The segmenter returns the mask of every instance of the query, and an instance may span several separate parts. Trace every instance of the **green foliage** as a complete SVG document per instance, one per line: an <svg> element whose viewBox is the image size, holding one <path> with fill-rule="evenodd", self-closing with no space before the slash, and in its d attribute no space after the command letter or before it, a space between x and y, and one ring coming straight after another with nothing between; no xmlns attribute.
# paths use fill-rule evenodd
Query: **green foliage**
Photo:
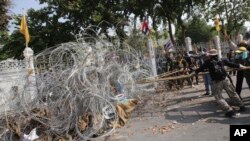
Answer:
<svg viewBox="0 0 250 141"><path fill-rule="evenodd" d="M8 21L10 18L11 17L7 14L8 10L8 9L10 2L9 0L0 0L0 51L1 51L3 46L9 39L8 31L7 27L8 25ZM6 57L5 54L6 53L0 52L0 61L1 59Z"/></svg>
<svg viewBox="0 0 250 141"><path fill-rule="evenodd" d="M249 21L249 0L241 0L237 1L225 0L159 0L78 0L39 0L40 3L47 6L39 10L30 9L27 14L28 23L31 39L29 46L33 48L34 52L37 53L46 48L65 42L71 41L75 39L74 35L81 33L82 29L93 25L97 25L102 29L101 31L108 39L113 40L107 33L108 28L115 28L121 44L125 41L129 42L135 48L146 46L143 41L135 44L136 39L141 38L140 31L136 31L128 37L125 33L124 28L128 25L129 17L132 13L141 20L146 17L151 17L153 30L157 31L158 26L163 23L165 27L168 25L168 29L161 34L155 32L153 36L157 39L167 37L167 31L173 42L174 40L174 36L170 29L173 23L178 31L176 33L177 41L183 45L185 36L190 36L194 43L207 41L215 34L211 27L207 25L204 20L200 20L197 16L206 17L206 19L214 19L216 13L220 15L222 23L222 30L227 29L228 33L233 32L233 30L239 31L245 21ZM6 36L5 31L0 31L1 41L5 44L3 49L0 53L0 59L8 58L9 57L22 58L22 51L25 47L25 43L23 35L19 33L20 15L14 17L14 23L16 26L16 30L10 36ZM0 28L4 27L6 30L6 22L3 22L5 26L2 26L0 20ZM0 4L0 8L4 7L6 12L6 5ZM193 20L187 23L185 22L193 18ZM93 30L98 31L95 26ZM134 27L136 27L136 22L134 22ZM136 17L132 20L136 21Z"/></svg>
<svg viewBox="0 0 250 141"><path fill-rule="evenodd" d="M147 44L146 36L140 33L142 32L139 30L136 31L133 31L129 37L125 40L125 44L126 43L132 47L133 48L137 50L142 52L146 52L147 51L146 42Z"/></svg>
<svg viewBox="0 0 250 141"><path fill-rule="evenodd" d="M208 21L208 19L210 19L214 20L217 14L220 18L221 24L222 29L221 32L223 35L226 30L227 32L227 34L231 34L233 32L237 32L241 29L245 22L250 20L250 10L249 8L250 4L250 0L208 0L206 5L209 6L205 8L204 7L203 12Z"/></svg>
<svg viewBox="0 0 250 141"><path fill-rule="evenodd" d="M48 47L54 46L58 44L70 41L75 40L75 35L81 32L82 29L91 25L98 25L102 21L107 21L111 24L101 24L100 26L106 34L107 30L105 30L115 24L118 36L122 39L126 37L126 35L123 29L126 24L128 14L126 14L124 9L119 2L106 0L91 0L93 1L85 0L40 0L40 4L47 4L47 6L39 10L30 9L27 14L27 21L31 38L29 46L33 48L34 52L37 53ZM18 29L20 24L20 19L21 15L17 15L19 16L14 17L14 23L16 26L16 31L13 32L9 41L6 43L2 52L5 52L5 57L13 57L18 59L22 57L22 51L21 51L24 47L24 39L23 35L19 33Z"/></svg>
<svg viewBox="0 0 250 141"><path fill-rule="evenodd" d="M190 37L192 39L192 43L207 42L216 34L216 31L214 30L210 30L213 28L207 24L205 20L195 16L192 20L188 22L187 27L187 31L186 29L185 35L186 37ZM184 40L180 34L180 32L178 32L177 35L179 43L183 43Z"/></svg>
<svg viewBox="0 0 250 141"><path fill-rule="evenodd" d="M7 15L8 9L10 3L9 0L0 0L0 31L3 32L1 31L5 31L7 30L8 20L11 18L9 17L11 16Z"/></svg>
<svg viewBox="0 0 250 141"><path fill-rule="evenodd" d="M48 16L50 13L47 8L43 8L43 9L35 11L34 9L30 9L28 12L27 19L28 26L31 39L29 46L33 49L35 53L37 53L48 47L51 47L57 44L74 40L74 36L71 34L73 25L70 25L70 22L65 22L63 23L59 21L59 17L58 15L54 15ZM4 46L1 54L5 53L4 57L1 58L3 59L7 59L5 58L13 57L16 59L20 59L24 56L22 56L22 51L25 47L25 40L23 35L19 31L19 27L21 19L21 15L17 15L19 16L14 17L14 24L16 25L16 29L10 36L10 40L6 42Z"/></svg>
<svg viewBox="0 0 250 141"><path fill-rule="evenodd" d="M7 31L0 31L0 44L4 44L9 40L9 36Z"/></svg>

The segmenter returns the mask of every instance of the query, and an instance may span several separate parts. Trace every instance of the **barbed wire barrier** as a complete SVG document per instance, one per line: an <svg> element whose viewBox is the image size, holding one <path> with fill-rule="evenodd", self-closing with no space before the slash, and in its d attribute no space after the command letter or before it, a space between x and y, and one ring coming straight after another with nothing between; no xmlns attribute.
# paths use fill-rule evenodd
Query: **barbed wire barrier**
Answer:
<svg viewBox="0 0 250 141"><path fill-rule="evenodd" d="M7 141L28 139L33 140L48 141L53 140L57 141L62 140L86 140L109 135L113 132L115 128L124 126L138 101L136 99L139 92L147 89L151 83L155 82L189 78L191 75L185 75L173 77L178 71L165 73L156 77L150 77L150 66L143 60L139 53L127 44L119 44L120 39L116 36L110 41L99 35L99 26L86 28L76 36L76 41L61 44L47 49L36 55L34 59L35 65L37 93L33 99L27 94L28 88L28 81L23 88L13 89L14 100L9 100L11 107L5 113L1 113L0 128L0 140ZM23 78L28 79L28 73L27 76L22 76Z"/></svg>
<svg viewBox="0 0 250 141"><path fill-rule="evenodd" d="M150 67L144 62L140 58L139 54L127 44L122 44L123 50L117 42L119 39L108 41L97 34L92 27L83 30L83 32L77 35L76 42L70 42L61 44L47 49L36 55L34 59L35 65L37 92L36 97L31 100L27 100L25 88L16 94L18 99L19 104L13 105L10 111L2 113L0 127L0 140L8 141L29 139L33 136L36 136L33 139L49 141L50 140L85 140L105 136L110 134L114 131L115 127L119 127L124 126L132 111L135 107L137 103L136 99L138 92L148 87L148 84L137 84L136 81L150 76ZM129 82L130 84L124 85Z"/></svg>

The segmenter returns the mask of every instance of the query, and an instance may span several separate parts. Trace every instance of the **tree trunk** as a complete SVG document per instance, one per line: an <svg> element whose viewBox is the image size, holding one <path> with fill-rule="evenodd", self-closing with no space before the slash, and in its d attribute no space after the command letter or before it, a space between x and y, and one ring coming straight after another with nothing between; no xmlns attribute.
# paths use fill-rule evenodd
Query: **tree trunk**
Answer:
<svg viewBox="0 0 250 141"><path fill-rule="evenodd" d="M173 44L175 44L175 42L172 31L171 22L170 18L168 16L167 18L168 22L169 32L170 38Z"/></svg>
<svg viewBox="0 0 250 141"><path fill-rule="evenodd" d="M182 29L181 33L182 31L181 35L182 33L182 38L183 40L181 41L185 42L185 37L186 37L185 33L186 29L184 25L181 25L181 31Z"/></svg>
<svg viewBox="0 0 250 141"><path fill-rule="evenodd" d="M219 20L221 21L221 30L219 32L223 35L225 35L225 32L224 31L228 32L225 30L225 25L223 20ZM223 19L221 17L221 14L219 14L219 19Z"/></svg>
<svg viewBox="0 0 250 141"><path fill-rule="evenodd" d="M229 22L229 19L227 6L226 0L224 0L224 4L226 15L227 22Z"/></svg>
<svg viewBox="0 0 250 141"><path fill-rule="evenodd" d="M178 18L176 27L180 27L181 29L181 41L184 42L185 42L185 31L186 29L184 24L181 18L182 16L183 15L179 15Z"/></svg>
<svg viewBox="0 0 250 141"><path fill-rule="evenodd" d="M136 22L137 16L135 14L134 19L133 27L134 25L133 30L135 34L136 31Z"/></svg>
<svg viewBox="0 0 250 141"><path fill-rule="evenodd" d="M154 30L156 30L157 26L156 27L156 23L155 19L156 21L156 16L153 16L152 21L152 25Z"/></svg>

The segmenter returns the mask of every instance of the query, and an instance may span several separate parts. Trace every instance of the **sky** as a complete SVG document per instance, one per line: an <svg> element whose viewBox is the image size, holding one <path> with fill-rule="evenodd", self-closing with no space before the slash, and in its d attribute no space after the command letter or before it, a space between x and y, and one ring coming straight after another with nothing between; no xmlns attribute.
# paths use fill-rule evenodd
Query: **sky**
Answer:
<svg viewBox="0 0 250 141"><path fill-rule="evenodd" d="M11 0L11 5L9 10L9 14L11 15L16 14L22 14L27 12L27 10L31 8L38 9L42 8L45 5L40 5L38 0ZM10 20L9 27L9 33L12 33L14 29L14 25L10 24L12 23Z"/></svg>
<svg viewBox="0 0 250 141"><path fill-rule="evenodd" d="M38 0L11 0L12 4L11 2L10 13L11 14L22 14L24 12L28 12L26 11L30 8L38 9L44 6L42 5L40 5Z"/></svg>

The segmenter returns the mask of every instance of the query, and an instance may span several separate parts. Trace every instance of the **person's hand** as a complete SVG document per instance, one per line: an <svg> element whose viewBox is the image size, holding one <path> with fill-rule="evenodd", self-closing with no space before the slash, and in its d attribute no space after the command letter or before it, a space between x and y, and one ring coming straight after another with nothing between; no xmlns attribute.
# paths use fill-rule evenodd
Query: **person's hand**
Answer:
<svg viewBox="0 0 250 141"><path fill-rule="evenodd" d="M240 64L240 69L244 69L248 67L245 66Z"/></svg>
<svg viewBox="0 0 250 141"><path fill-rule="evenodd" d="M190 72L190 76L192 76L196 75L195 71L191 73Z"/></svg>

